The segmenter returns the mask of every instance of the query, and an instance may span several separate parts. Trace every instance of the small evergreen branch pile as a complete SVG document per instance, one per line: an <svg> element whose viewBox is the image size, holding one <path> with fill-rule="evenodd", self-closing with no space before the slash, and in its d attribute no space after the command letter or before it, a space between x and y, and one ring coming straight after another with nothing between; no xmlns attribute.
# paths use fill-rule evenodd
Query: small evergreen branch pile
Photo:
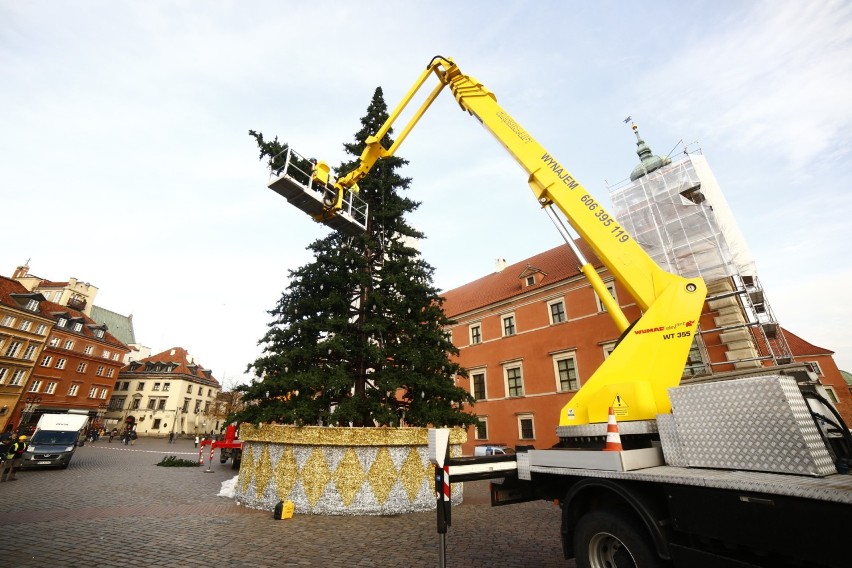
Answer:
<svg viewBox="0 0 852 568"><path fill-rule="evenodd" d="M180 459L175 456L167 456L162 459L160 463L156 464L157 466L170 467L198 467L198 462L194 460Z"/></svg>

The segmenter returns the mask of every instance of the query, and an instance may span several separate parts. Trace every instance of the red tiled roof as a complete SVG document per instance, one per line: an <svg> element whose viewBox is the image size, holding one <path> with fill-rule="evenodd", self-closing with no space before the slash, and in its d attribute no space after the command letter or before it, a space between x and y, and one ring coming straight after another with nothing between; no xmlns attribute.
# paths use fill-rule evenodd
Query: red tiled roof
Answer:
<svg viewBox="0 0 852 568"><path fill-rule="evenodd" d="M538 287L545 286L579 275L579 261L566 243L508 266L501 271L483 277L442 294L445 299L444 310L448 317L455 317L460 314L510 298ZM540 270L547 275L538 283L530 287L523 286L519 276L529 267ZM576 243L583 254L596 268L603 265L585 242L577 239Z"/></svg>
<svg viewBox="0 0 852 568"><path fill-rule="evenodd" d="M206 376L211 372L202 366L196 361L190 361L190 356L187 350L181 347L173 347L151 356L134 362L124 369L127 371L145 373L145 363L172 363L178 366L171 372L175 373L189 375L193 376L203 383L218 387L220 382L211 375Z"/></svg>
<svg viewBox="0 0 852 568"><path fill-rule="evenodd" d="M39 302L38 314L56 321L55 313L67 313L69 318L82 319L84 324L81 332L74 332L91 339L115 346L127 347L107 331L102 338L96 338L88 325L99 326L99 324L81 312L72 308L44 300ZM21 307L9 294L33 294L17 281L0 275L0 303L17 307Z"/></svg>
<svg viewBox="0 0 852 568"><path fill-rule="evenodd" d="M789 348L792 355L797 356L822 355L834 355L833 351L822 347L816 346L799 337L788 330L782 327L783 333Z"/></svg>

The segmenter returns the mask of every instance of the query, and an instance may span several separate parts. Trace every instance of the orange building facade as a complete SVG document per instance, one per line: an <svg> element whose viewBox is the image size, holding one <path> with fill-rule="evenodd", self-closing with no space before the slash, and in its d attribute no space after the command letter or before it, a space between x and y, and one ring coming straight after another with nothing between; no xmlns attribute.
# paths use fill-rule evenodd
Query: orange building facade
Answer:
<svg viewBox="0 0 852 568"><path fill-rule="evenodd" d="M468 441L463 447L464 454L473 454L473 446L482 444L529 445L540 449L551 447L559 441L556 432L561 409L611 352L619 336L617 329L589 284L577 268L580 264L567 245L561 245L445 293L445 313L457 323L451 327L452 341L459 350L458 363L468 371L468 378L459 377L456 382L472 394L477 403L470 409L479 419L479 425L469 430ZM706 303L701 318L701 328L707 331L696 341L686 366L685 378L707 376L738 369L739 365L728 360L726 347L717 324L718 310L711 301ZM818 376L847 423L852 423L852 397L828 350L816 347L787 332L789 344L796 362L815 362ZM593 262L629 321L638 319L640 311L628 294L587 248L580 242L582 253ZM747 365L753 372L777 365L769 346L758 345L758 357Z"/></svg>

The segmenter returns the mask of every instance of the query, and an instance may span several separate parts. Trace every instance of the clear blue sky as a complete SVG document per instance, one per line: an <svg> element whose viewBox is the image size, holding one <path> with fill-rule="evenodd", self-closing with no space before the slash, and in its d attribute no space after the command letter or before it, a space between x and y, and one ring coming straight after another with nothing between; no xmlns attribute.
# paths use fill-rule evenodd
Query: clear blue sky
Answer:
<svg viewBox="0 0 852 568"><path fill-rule="evenodd" d="M276 135L304 153L337 165L378 85L392 107L434 54L453 57L463 70L484 82L508 111L605 203L608 185L626 178L637 162L634 136L622 120L630 114L655 153L665 155L681 141L699 143L724 191L757 262L758 273L781 325L813 343L834 350L840 367L852 370L849 233L852 123L852 3L803 1L648 2L630 1L229 2L0 1L0 180L3 245L0 249L0 274L7 275L30 257L31 273L56 281L75 277L100 287L97 305L134 317L137 340L156 351L182 345L223 382L243 381L243 368L255 358L272 308L286 285L287 272L310 261L306 246L327 231L266 187L267 175L248 129ZM528 191L524 175L503 150L445 93L401 149L420 209L410 220L429 237L422 245L424 259L436 268L435 283L444 291L490 273L498 256L514 263L561 243Z"/></svg>

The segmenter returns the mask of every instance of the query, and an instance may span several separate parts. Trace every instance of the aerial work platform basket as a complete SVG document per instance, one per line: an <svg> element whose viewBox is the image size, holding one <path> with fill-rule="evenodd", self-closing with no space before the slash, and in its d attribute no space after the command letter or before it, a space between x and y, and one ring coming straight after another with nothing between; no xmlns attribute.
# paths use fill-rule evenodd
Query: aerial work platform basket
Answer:
<svg viewBox="0 0 852 568"><path fill-rule="evenodd" d="M337 201L337 192L331 183L327 186L315 182L312 175L315 161L305 158L290 148L274 157L268 187L284 197L292 204L310 215L316 220L342 233L353 236L366 232L368 205L354 193L348 190L344 194L340 210L330 207Z"/></svg>

